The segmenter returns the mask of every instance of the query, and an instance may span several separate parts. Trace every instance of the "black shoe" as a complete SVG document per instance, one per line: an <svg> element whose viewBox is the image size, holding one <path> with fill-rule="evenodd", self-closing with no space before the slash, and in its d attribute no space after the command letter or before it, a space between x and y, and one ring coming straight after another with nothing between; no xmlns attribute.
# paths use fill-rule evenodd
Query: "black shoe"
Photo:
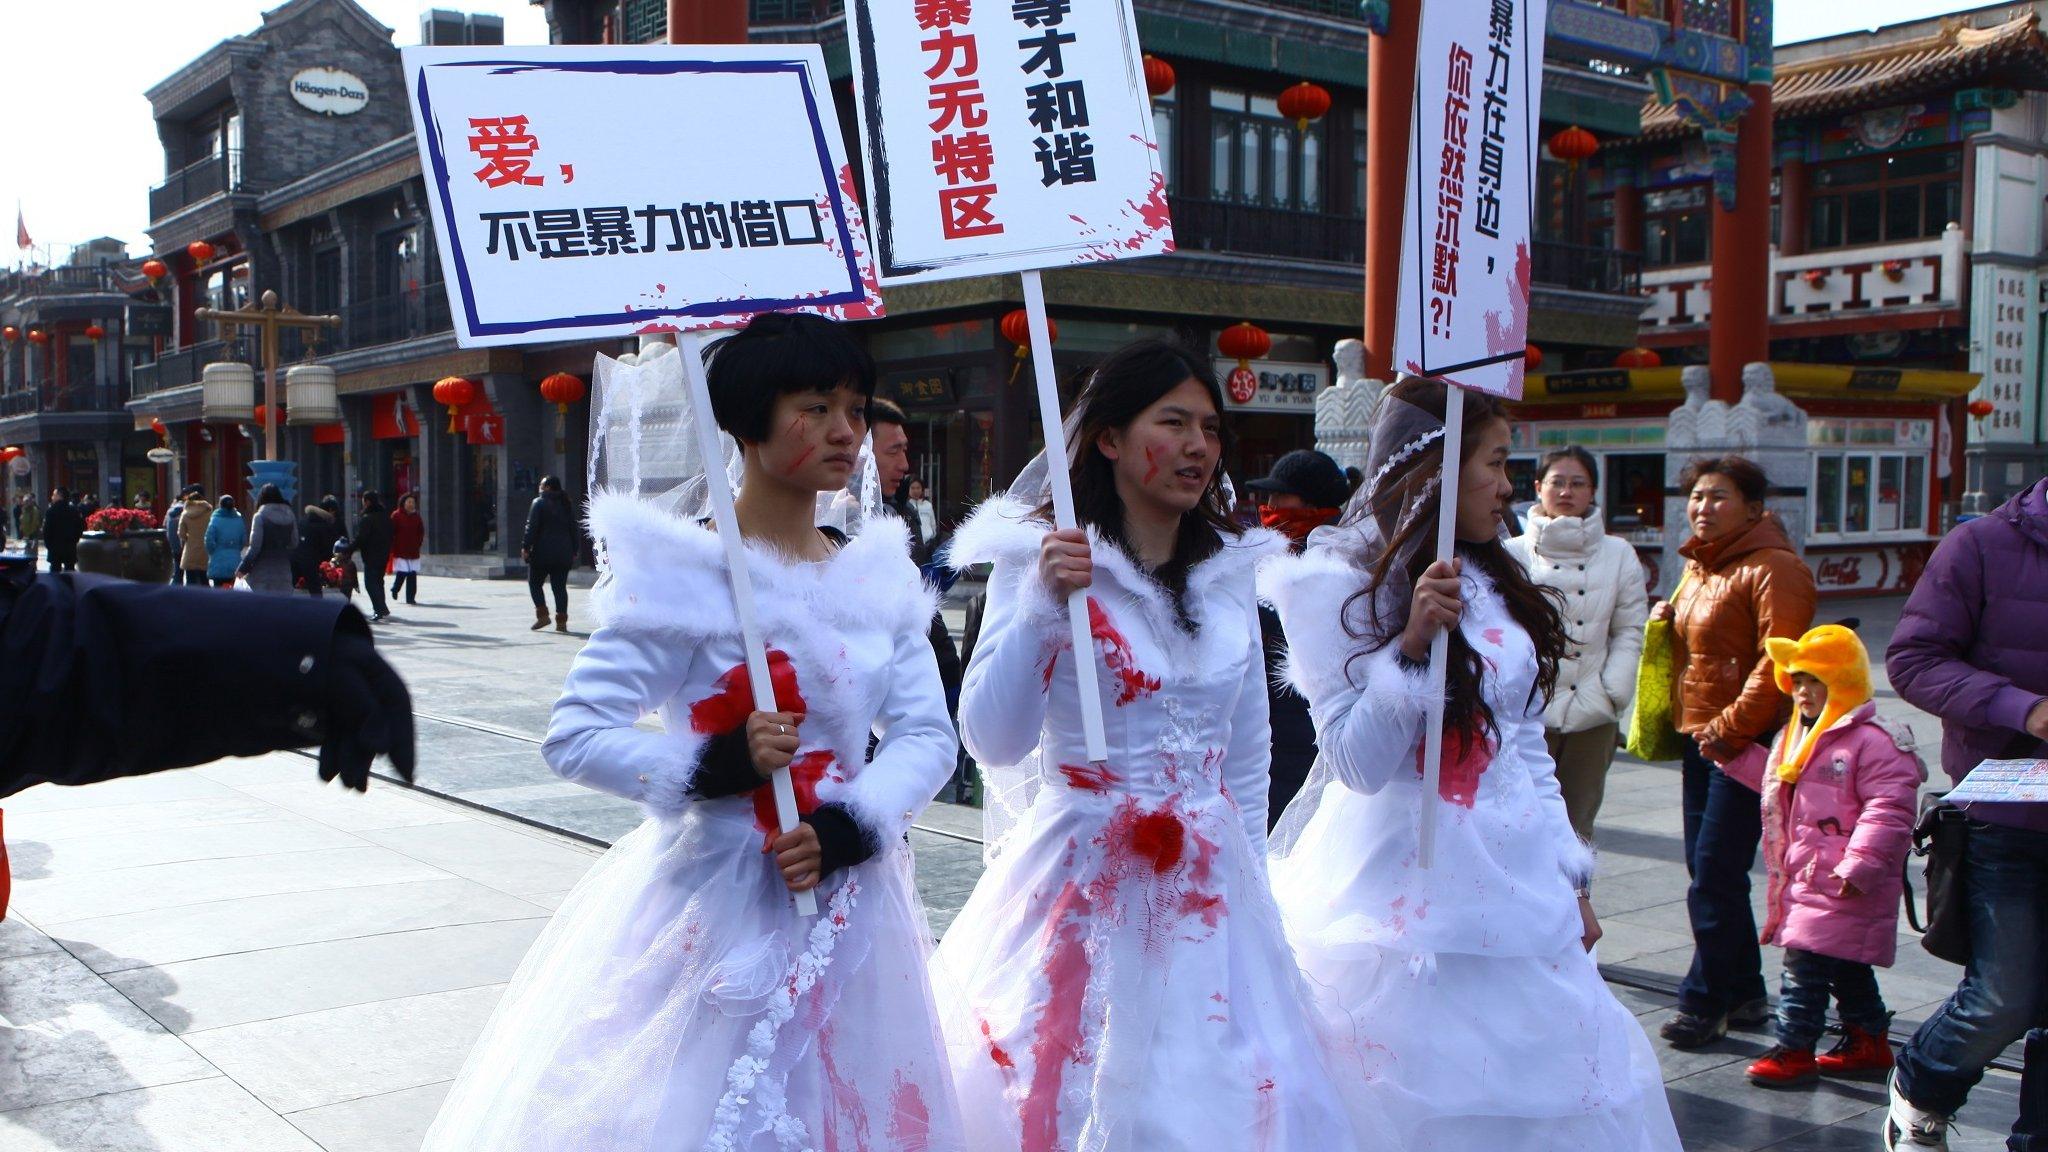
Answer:
<svg viewBox="0 0 2048 1152"><path fill-rule="evenodd" d="M1727 1016L1710 1015L1681 1011L1659 1029L1659 1035L1675 1049L1690 1050L1705 1046L1725 1037L1727 1033Z"/></svg>
<svg viewBox="0 0 2048 1152"><path fill-rule="evenodd" d="M1760 997L1730 1009L1726 1020L1731 1027L1750 1028L1762 1025L1772 1020L1773 1014L1768 997Z"/></svg>

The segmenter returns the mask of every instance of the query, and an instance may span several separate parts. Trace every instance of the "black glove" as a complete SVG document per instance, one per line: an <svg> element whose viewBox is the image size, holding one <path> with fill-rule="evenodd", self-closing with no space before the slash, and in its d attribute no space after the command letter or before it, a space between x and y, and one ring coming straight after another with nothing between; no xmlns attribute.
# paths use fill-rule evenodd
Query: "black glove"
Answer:
<svg viewBox="0 0 2048 1152"><path fill-rule="evenodd" d="M857 823L848 809L838 803L825 803L810 813L800 817L800 823L811 825L819 840L821 852L820 879L838 870L865 862L877 852L879 846L874 837Z"/></svg>
<svg viewBox="0 0 2048 1152"><path fill-rule="evenodd" d="M346 787L365 792L372 763L379 753L388 757L403 780L412 781L415 767L414 729L409 692L397 673L375 652L371 640L345 632L335 637L331 660L328 704L319 759L319 774L324 782L339 776Z"/></svg>

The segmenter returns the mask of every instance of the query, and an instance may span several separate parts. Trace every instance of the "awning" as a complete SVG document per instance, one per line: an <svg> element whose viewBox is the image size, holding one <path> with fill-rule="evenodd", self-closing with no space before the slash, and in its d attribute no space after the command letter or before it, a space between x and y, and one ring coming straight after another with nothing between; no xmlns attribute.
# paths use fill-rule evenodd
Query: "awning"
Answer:
<svg viewBox="0 0 2048 1152"><path fill-rule="evenodd" d="M1770 363L1778 391L1790 397L1814 399L1853 399L1939 403L1968 394L1982 381L1980 373L1785 362ZM1611 368L1528 375L1521 404L1569 404L1683 400L1680 366L1633 369Z"/></svg>

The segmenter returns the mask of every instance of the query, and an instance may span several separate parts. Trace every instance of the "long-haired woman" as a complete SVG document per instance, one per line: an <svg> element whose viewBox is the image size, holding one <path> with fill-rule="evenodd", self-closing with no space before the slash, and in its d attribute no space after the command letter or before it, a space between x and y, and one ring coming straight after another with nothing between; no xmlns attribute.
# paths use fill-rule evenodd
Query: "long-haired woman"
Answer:
<svg viewBox="0 0 2048 1152"><path fill-rule="evenodd" d="M1365 482L1341 525L1323 531L1304 556L1275 562L1262 579L1289 636L1290 678L1309 701L1318 730L1320 765L1279 829L1272 878L1288 931L1344 1050L1335 1074L1346 1097L1387 1113L1387 1132L1364 1132L1362 1148L1622 1151L1679 1147L1654 1056L1638 1023L1609 993L1588 953L1600 934L1585 893L1594 860L1570 826L1543 738L1543 712L1568 640L1552 593L1535 586L1499 538L1508 497L1508 425L1499 403L1470 394L1458 475L1443 478L1445 384L1411 377L1392 389L1375 423ZM1449 628L1442 769L1436 805L1433 867L1418 863L1428 655L1437 631ZM1446 483L1456 504L1457 559L1434 561L1438 514Z"/></svg>
<svg viewBox="0 0 2048 1152"><path fill-rule="evenodd" d="M1233 525L1219 464L1228 445L1220 390L1206 360L1171 344L1145 340L1115 351L1088 375L1056 462L1069 467L1081 530L1054 531L1042 487L1026 479L979 510L955 535L950 564L994 563L985 612L959 709L964 740L993 782L989 867L934 956L933 974L972 1148L980 1152L1069 1148L1103 1152L1349 1148L1351 1131L1324 1068L1309 1004L1264 879L1269 729L1253 577L1258 559L1286 550L1277 533ZM1091 764L1083 737L1076 659L1094 664L1109 758ZM1085 653L1072 650L1067 595L1085 589L1091 641Z"/></svg>
<svg viewBox="0 0 2048 1152"><path fill-rule="evenodd" d="M860 1148L875 1152L956 1152L963 1149L943 1046L925 978L929 931L914 889L906 829L952 771L957 751L926 631L934 606L908 556L905 528L885 518L853 541L813 526L817 493L843 487L854 467L875 379L869 358L839 326L818 317L765 314L715 347L708 380L717 422L743 445L745 473L736 508L778 710L756 711L720 540L702 524L628 492L594 498L589 522L608 559L608 576L590 598L599 626L576 659L552 716L543 755L560 776L643 804L648 819L614 846L564 901L511 984L425 1142L434 1150L678 1149L741 1152ZM768 777L787 767L803 818L795 832L777 833ZM798 918L789 892L815 890L821 916ZM663 732L635 726L659 713Z"/></svg>

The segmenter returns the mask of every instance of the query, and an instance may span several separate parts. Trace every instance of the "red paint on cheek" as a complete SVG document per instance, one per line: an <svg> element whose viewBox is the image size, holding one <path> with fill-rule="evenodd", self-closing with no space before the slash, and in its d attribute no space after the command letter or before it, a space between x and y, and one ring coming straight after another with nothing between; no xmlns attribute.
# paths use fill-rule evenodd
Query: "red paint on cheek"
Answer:
<svg viewBox="0 0 2048 1152"><path fill-rule="evenodd" d="M1149 484L1155 479L1159 471L1159 466L1156 459L1155 449L1148 445L1144 450L1144 454L1147 464L1147 469L1141 482Z"/></svg>
<svg viewBox="0 0 2048 1152"><path fill-rule="evenodd" d="M701 735L720 735L737 730L754 710L750 672L743 662L729 670L715 682L716 693L690 705L691 730ZM778 710L804 714L808 710L798 688L796 672L788 653L771 648L766 654Z"/></svg>
<svg viewBox="0 0 2048 1152"><path fill-rule="evenodd" d="M1080 790L1096 792L1108 792L1115 786L1122 783L1121 777L1107 766L1061 764L1058 769L1065 778L1069 787Z"/></svg>
<svg viewBox="0 0 2048 1152"><path fill-rule="evenodd" d="M1160 679L1147 674L1137 666L1130 644L1095 598L1090 596L1087 601L1090 618L1091 634L1107 666L1118 682L1117 706L1123 706L1156 693L1161 685Z"/></svg>
<svg viewBox="0 0 2048 1152"><path fill-rule="evenodd" d="M801 453L788 465L784 468L783 472L785 476L793 475L802 467L815 452L815 445L807 445Z"/></svg>

